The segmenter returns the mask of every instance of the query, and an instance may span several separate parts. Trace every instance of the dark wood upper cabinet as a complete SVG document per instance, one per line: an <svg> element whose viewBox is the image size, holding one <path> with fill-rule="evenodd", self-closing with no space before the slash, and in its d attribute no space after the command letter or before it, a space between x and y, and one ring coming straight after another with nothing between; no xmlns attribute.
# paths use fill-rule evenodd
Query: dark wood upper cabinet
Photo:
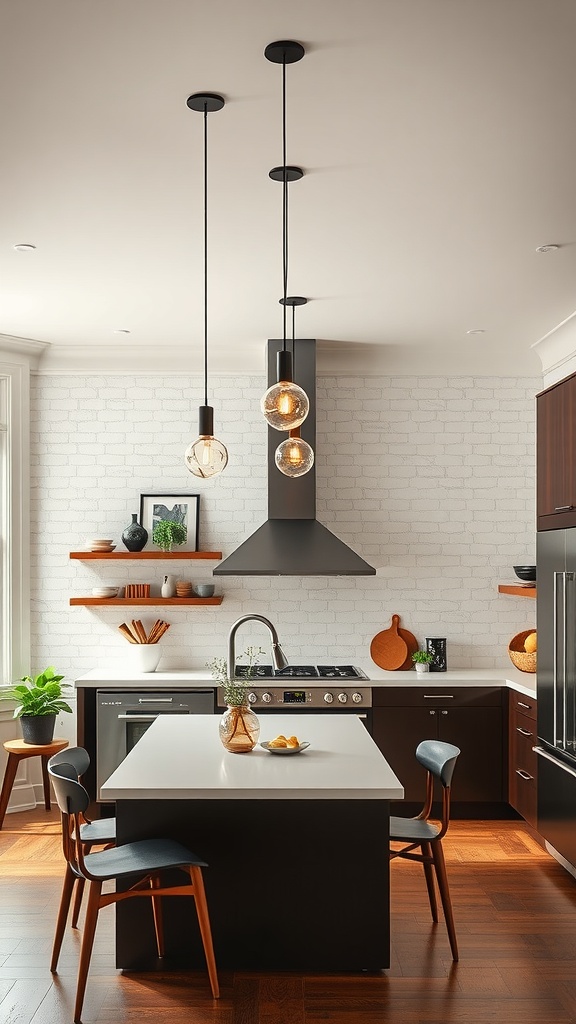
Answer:
<svg viewBox="0 0 576 1024"><path fill-rule="evenodd" d="M537 395L537 530L547 530L576 526L576 373Z"/></svg>

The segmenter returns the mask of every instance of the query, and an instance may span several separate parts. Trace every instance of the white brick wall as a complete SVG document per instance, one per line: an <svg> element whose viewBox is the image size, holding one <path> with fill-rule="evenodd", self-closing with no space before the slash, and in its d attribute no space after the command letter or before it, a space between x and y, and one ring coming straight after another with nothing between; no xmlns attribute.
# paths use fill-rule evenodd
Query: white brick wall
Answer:
<svg viewBox="0 0 576 1024"><path fill-rule="evenodd" d="M53 663L70 677L126 655L126 644L116 626L128 616L151 624L160 614L173 624L163 641L163 666L203 666L209 658L225 655L227 630L239 615L253 611L270 616L291 662L355 663L369 670L371 636L389 625L392 613L423 642L426 635L446 635L451 667L496 667L509 664L506 647L513 634L535 624L535 602L497 594L497 583L513 580L512 564L534 562L534 395L541 387L541 380L460 377L318 378L317 518L380 570L375 578L224 578L216 583L225 600L218 608L94 609L68 606L69 596L87 594L99 581L160 583L165 571L198 581L210 579L212 564L83 562L69 560L68 551L81 548L88 536L119 536L139 507L140 492L200 492L200 545L228 554L266 519L266 430L258 409L264 378L214 379L210 382L218 435L228 447L230 459L226 473L210 482L196 482L184 468L183 453L197 429L197 407L202 393L199 379L118 376L37 376L32 381L32 594L33 668ZM238 644L260 643L268 649L268 637L256 627L242 630Z"/></svg>

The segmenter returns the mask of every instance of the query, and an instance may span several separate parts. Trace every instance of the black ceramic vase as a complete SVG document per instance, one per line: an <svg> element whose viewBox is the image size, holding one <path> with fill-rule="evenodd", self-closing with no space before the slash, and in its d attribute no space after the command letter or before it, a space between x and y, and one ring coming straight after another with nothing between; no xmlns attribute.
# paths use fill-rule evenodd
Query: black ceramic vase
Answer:
<svg viewBox="0 0 576 1024"><path fill-rule="evenodd" d="M429 672L443 672L447 671L446 638L434 637L426 638L426 650L433 656L433 660L430 664Z"/></svg>
<svg viewBox="0 0 576 1024"><path fill-rule="evenodd" d="M132 514L132 523L122 532L122 542L129 551L134 552L138 552L142 550L147 542L148 538L148 531L137 522L137 514Z"/></svg>

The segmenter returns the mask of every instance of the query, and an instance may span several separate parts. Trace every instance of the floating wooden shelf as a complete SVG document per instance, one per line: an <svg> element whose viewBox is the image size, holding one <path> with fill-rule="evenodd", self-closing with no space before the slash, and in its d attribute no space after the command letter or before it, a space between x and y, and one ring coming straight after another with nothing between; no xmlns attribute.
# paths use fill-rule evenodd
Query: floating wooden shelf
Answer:
<svg viewBox="0 0 576 1024"><path fill-rule="evenodd" d="M140 598L108 598L84 597L70 598L70 606L152 606L161 605L182 606L197 605L216 606L222 603L222 595L208 598L195 597L191 598L164 598L160 597Z"/></svg>
<svg viewBox="0 0 576 1024"><path fill-rule="evenodd" d="M531 598L536 598L537 593L537 589L535 585L524 586L520 585L511 584L509 585L498 585L498 592L500 593Z"/></svg>
<svg viewBox="0 0 576 1024"><path fill-rule="evenodd" d="M98 552L88 551L70 552L69 556L71 559L88 560L161 560L173 559L178 560L191 560L198 559L218 561L222 559L222 552L218 551L173 551L169 552L157 551L142 551L138 552L120 551L115 550L111 552Z"/></svg>

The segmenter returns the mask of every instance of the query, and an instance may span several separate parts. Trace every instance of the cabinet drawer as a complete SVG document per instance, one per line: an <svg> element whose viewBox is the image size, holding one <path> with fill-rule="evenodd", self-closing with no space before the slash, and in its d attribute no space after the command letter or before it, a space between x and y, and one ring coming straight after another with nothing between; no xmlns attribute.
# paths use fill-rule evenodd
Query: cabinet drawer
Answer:
<svg viewBox="0 0 576 1024"><path fill-rule="evenodd" d="M537 771L537 756L533 749L537 742L535 730L530 728L533 724L531 720L526 718L520 722L522 716L518 716L518 720L514 723L511 750L512 757L511 768L516 772L520 770L529 775L535 780Z"/></svg>
<svg viewBox="0 0 576 1024"><path fill-rule="evenodd" d="M526 821L535 828L537 827L537 784L536 779L526 780L522 774L516 773L515 797L514 806Z"/></svg>
<svg viewBox="0 0 576 1024"><path fill-rule="evenodd" d="M373 698L373 706L390 707L424 707L428 708L441 707L456 707L460 706L471 707L500 707L502 703L503 688L485 687L452 687L448 684L436 685L429 686L390 686L374 687L372 692Z"/></svg>
<svg viewBox="0 0 576 1024"><path fill-rule="evenodd" d="M536 721L537 717L537 703L536 699L519 694L514 691L510 691L510 708L511 714L517 713Z"/></svg>

